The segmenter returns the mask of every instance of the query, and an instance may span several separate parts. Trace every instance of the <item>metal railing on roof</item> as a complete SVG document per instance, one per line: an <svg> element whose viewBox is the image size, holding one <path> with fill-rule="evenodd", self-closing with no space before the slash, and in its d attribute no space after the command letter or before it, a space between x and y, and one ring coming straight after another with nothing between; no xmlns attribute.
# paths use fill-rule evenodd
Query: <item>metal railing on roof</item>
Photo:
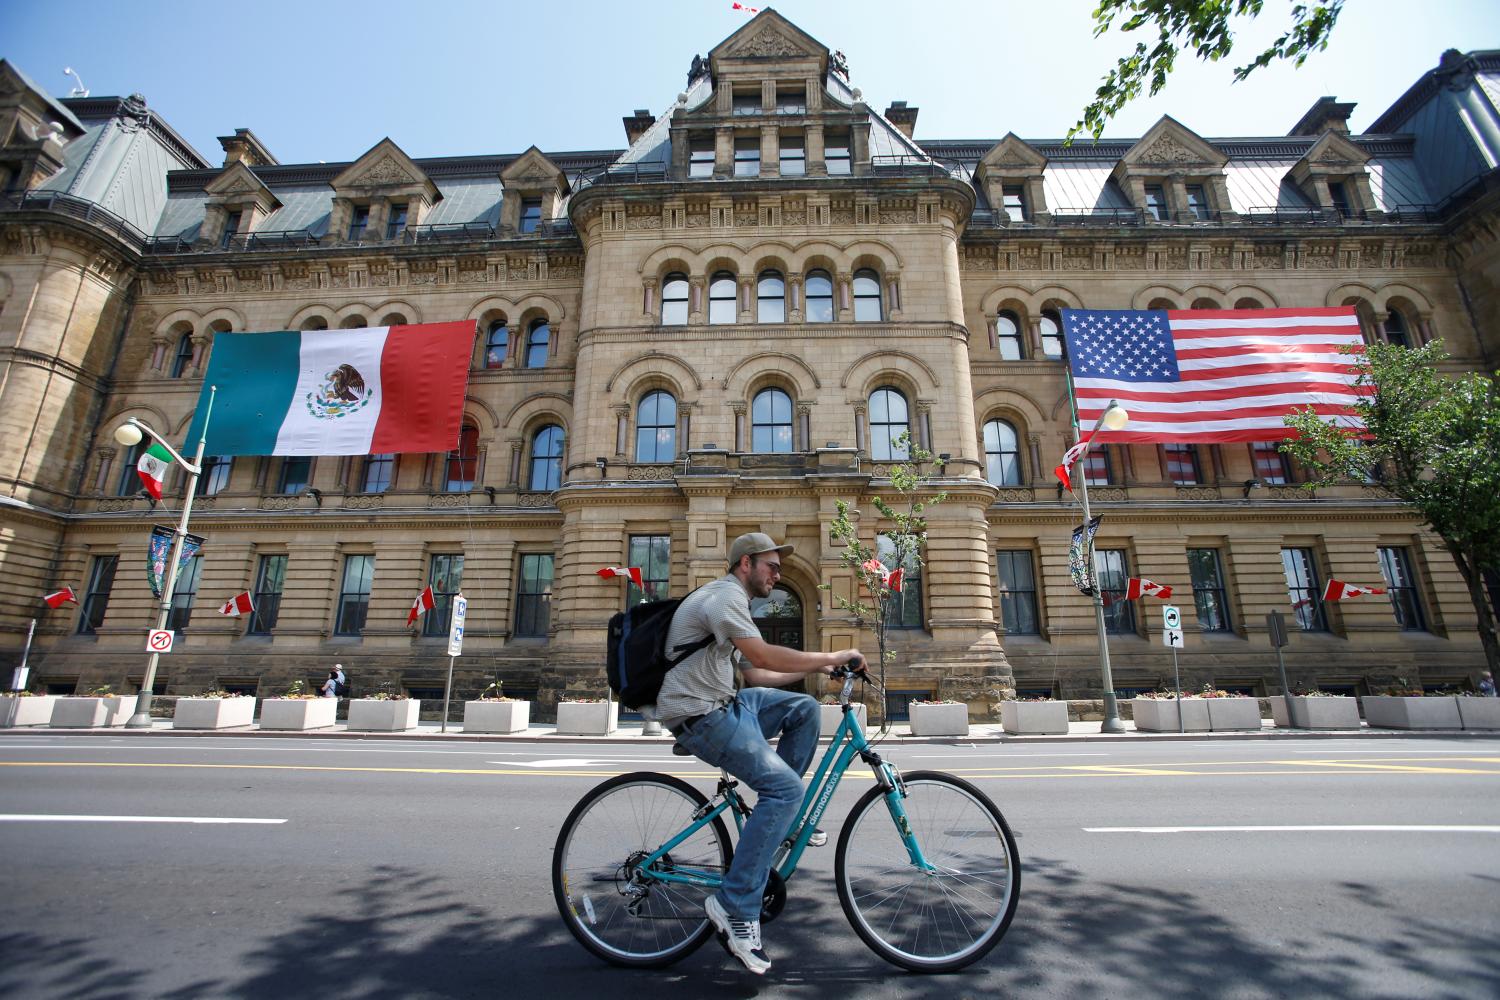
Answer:
<svg viewBox="0 0 1500 1000"><path fill-rule="evenodd" d="M951 169L924 156L908 155L880 155L871 157L871 171L878 175L910 176L919 177L925 176L946 178L952 176Z"/></svg>
<svg viewBox="0 0 1500 1000"><path fill-rule="evenodd" d="M481 240L492 240L496 238L496 228L488 223L470 222L466 223L430 224L407 226L402 235L402 241L407 244L416 244Z"/></svg>
<svg viewBox="0 0 1500 1000"><path fill-rule="evenodd" d="M1335 224L1342 220L1337 210L1324 210L1320 208L1291 208L1279 206L1252 206L1239 216L1242 222L1253 225L1314 225Z"/></svg>
<svg viewBox="0 0 1500 1000"><path fill-rule="evenodd" d="M1134 208L1092 207L1060 207L1050 211L1053 226L1088 226L1115 227L1144 225L1145 214L1142 210Z"/></svg>
<svg viewBox="0 0 1500 1000"><path fill-rule="evenodd" d="M667 180L667 165L659 161L641 161L638 162L617 163L579 173L574 180L573 187L575 192L598 185L654 183Z"/></svg>
<svg viewBox="0 0 1500 1000"><path fill-rule="evenodd" d="M6 195L0 198L0 210L22 211L27 210L51 211L84 221L116 235L143 252L153 238L123 218L91 201L60 192L50 191L30 191Z"/></svg>
<svg viewBox="0 0 1500 1000"><path fill-rule="evenodd" d="M233 235L216 249L228 252L249 252L269 250L281 250L321 246L321 240L305 229L296 230L260 231Z"/></svg>

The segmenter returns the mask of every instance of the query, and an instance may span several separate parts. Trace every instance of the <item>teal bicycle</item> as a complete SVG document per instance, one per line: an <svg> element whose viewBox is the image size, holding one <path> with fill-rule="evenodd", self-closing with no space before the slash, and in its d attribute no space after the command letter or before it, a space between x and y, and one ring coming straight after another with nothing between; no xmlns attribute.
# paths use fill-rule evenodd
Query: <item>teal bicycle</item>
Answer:
<svg viewBox="0 0 1500 1000"><path fill-rule="evenodd" d="M813 777L791 830L774 862L763 901L762 922L773 921L785 906L787 886L837 787L856 757L869 766L876 782L855 804L842 828L835 852L835 878L840 905L859 937L882 958L909 971L944 972L965 967L989 953L1009 928L1019 896L1020 863L1013 835L996 805L975 786L948 774L923 770L905 775L874 751L849 704L857 674L841 667L843 718ZM712 798L675 776L646 772L619 775L590 790L565 820L553 851L553 887L558 910L572 934L590 952L615 965L650 968L667 966L690 954L714 933L704 914L704 901L718 889L734 852L724 818L728 814L739 830L751 809L723 770Z"/></svg>

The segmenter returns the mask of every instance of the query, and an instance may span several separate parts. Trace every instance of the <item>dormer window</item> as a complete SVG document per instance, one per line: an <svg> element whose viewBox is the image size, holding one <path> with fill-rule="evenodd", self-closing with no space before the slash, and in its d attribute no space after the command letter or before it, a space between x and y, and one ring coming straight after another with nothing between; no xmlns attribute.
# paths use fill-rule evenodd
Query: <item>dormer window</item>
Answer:
<svg viewBox="0 0 1500 1000"><path fill-rule="evenodd" d="M1167 220L1167 208L1164 188L1159 185L1146 185L1144 189L1146 203L1145 208L1148 215L1156 221L1161 222Z"/></svg>
<svg viewBox="0 0 1500 1000"><path fill-rule="evenodd" d="M542 199L538 198L523 198L519 226L519 232L523 234L536 232L541 221Z"/></svg>
<svg viewBox="0 0 1500 1000"><path fill-rule="evenodd" d="M760 173L760 140L758 136L736 137L734 147L734 177L757 177Z"/></svg>
<svg viewBox="0 0 1500 1000"><path fill-rule="evenodd" d="M804 88L789 88L777 87L777 110L779 114L788 115L805 115L807 110L806 92Z"/></svg>
<svg viewBox="0 0 1500 1000"><path fill-rule="evenodd" d="M1205 188L1201 185L1187 185L1185 188L1188 212L1195 221L1207 221L1210 217L1208 203Z"/></svg>
<svg viewBox="0 0 1500 1000"><path fill-rule="evenodd" d="M829 131L825 137L825 165L827 174L831 176L848 176L851 172L850 134L846 131Z"/></svg>
<svg viewBox="0 0 1500 1000"><path fill-rule="evenodd" d="M363 239L368 226L370 210L368 206L354 206L347 236L348 241L357 241Z"/></svg>
<svg viewBox="0 0 1500 1000"><path fill-rule="evenodd" d="M696 136L690 139L689 178L710 178L714 175L715 157L714 139L711 134L703 136Z"/></svg>
<svg viewBox="0 0 1500 1000"><path fill-rule="evenodd" d="M406 203L397 203L390 206L386 229L386 240L392 240L397 239L403 234L407 224L408 207Z"/></svg>
<svg viewBox="0 0 1500 1000"><path fill-rule="evenodd" d="M1024 185L1003 185L1003 208L1011 221L1022 221L1027 219Z"/></svg>
<svg viewBox="0 0 1500 1000"><path fill-rule="evenodd" d="M1333 207L1338 211L1341 217L1346 218L1351 217L1353 213L1346 186L1343 182L1330 181L1327 186Z"/></svg>
<svg viewBox="0 0 1500 1000"><path fill-rule="evenodd" d="M230 245L232 239L238 233L242 218L242 212L231 212L227 216L220 242L220 249L227 249Z"/></svg>
<svg viewBox="0 0 1500 1000"><path fill-rule="evenodd" d="M732 96L732 115L737 116L748 116L759 115L762 110L760 92L758 88L754 90L737 90Z"/></svg>
<svg viewBox="0 0 1500 1000"><path fill-rule="evenodd" d="M803 135L794 135L782 134L780 138L779 163L779 173L783 176L803 176L806 172L805 143Z"/></svg>

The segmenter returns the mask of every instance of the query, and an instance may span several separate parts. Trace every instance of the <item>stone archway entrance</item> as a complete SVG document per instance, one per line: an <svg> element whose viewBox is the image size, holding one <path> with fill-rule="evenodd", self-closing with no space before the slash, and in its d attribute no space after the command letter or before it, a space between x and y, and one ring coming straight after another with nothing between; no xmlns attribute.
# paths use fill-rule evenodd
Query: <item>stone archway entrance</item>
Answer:
<svg viewBox="0 0 1500 1000"><path fill-rule="evenodd" d="M754 599L751 603L751 613L766 643L801 650L805 649L805 632L803 606L796 592L789 584L779 583L768 597Z"/></svg>

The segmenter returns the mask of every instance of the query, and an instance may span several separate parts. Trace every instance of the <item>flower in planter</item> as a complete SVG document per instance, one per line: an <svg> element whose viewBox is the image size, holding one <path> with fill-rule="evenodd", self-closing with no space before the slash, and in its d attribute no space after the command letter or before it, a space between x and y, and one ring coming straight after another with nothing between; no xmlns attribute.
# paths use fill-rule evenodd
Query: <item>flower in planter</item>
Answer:
<svg viewBox="0 0 1500 1000"><path fill-rule="evenodd" d="M475 700L486 702L515 703L525 700L508 697L503 695L503 682L498 679L485 688Z"/></svg>
<svg viewBox="0 0 1500 1000"><path fill-rule="evenodd" d="M395 701L409 700L408 696L404 693L398 693L387 691L378 691L367 696L361 700Z"/></svg>
<svg viewBox="0 0 1500 1000"><path fill-rule="evenodd" d="M1051 702L1057 700L1049 696L1028 696L1026 697L1019 697L1006 700L1017 702L1031 703L1046 702Z"/></svg>
<svg viewBox="0 0 1500 1000"><path fill-rule="evenodd" d="M559 703L564 704L599 704L606 703L607 699L599 698L574 697L561 698Z"/></svg>
<svg viewBox="0 0 1500 1000"><path fill-rule="evenodd" d="M310 692L305 681L297 680L291 683L284 694L268 700L315 700L321 698L320 694Z"/></svg>
<svg viewBox="0 0 1500 1000"><path fill-rule="evenodd" d="M919 700L914 699L908 704L913 705L949 705L962 704L958 700L952 699Z"/></svg>
<svg viewBox="0 0 1500 1000"><path fill-rule="evenodd" d="M22 697L40 697L47 696L43 692L28 690L18 690L20 691L9 692L9 696Z"/></svg>
<svg viewBox="0 0 1500 1000"><path fill-rule="evenodd" d="M1239 696L1223 690L1213 688L1211 684L1205 684L1201 692L1195 697L1210 698L1224 698L1237 697Z"/></svg>
<svg viewBox="0 0 1500 1000"><path fill-rule="evenodd" d="M112 685L107 684L97 686L89 691L88 697L104 698L116 696Z"/></svg>
<svg viewBox="0 0 1500 1000"><path fill-rule="evenodd" d="M1339 695L1327 692L1315 688L1313 689L1293 689L1293 697L1321 698L1339 697Z"/></svg>
<svg viewBox="0 0 1500 1000"><path fill-rule="evenodd" d="M211 689L193 697L211 699L221 699L245 697L248 695L238 692L231 692L220 689Z"/></svg>

